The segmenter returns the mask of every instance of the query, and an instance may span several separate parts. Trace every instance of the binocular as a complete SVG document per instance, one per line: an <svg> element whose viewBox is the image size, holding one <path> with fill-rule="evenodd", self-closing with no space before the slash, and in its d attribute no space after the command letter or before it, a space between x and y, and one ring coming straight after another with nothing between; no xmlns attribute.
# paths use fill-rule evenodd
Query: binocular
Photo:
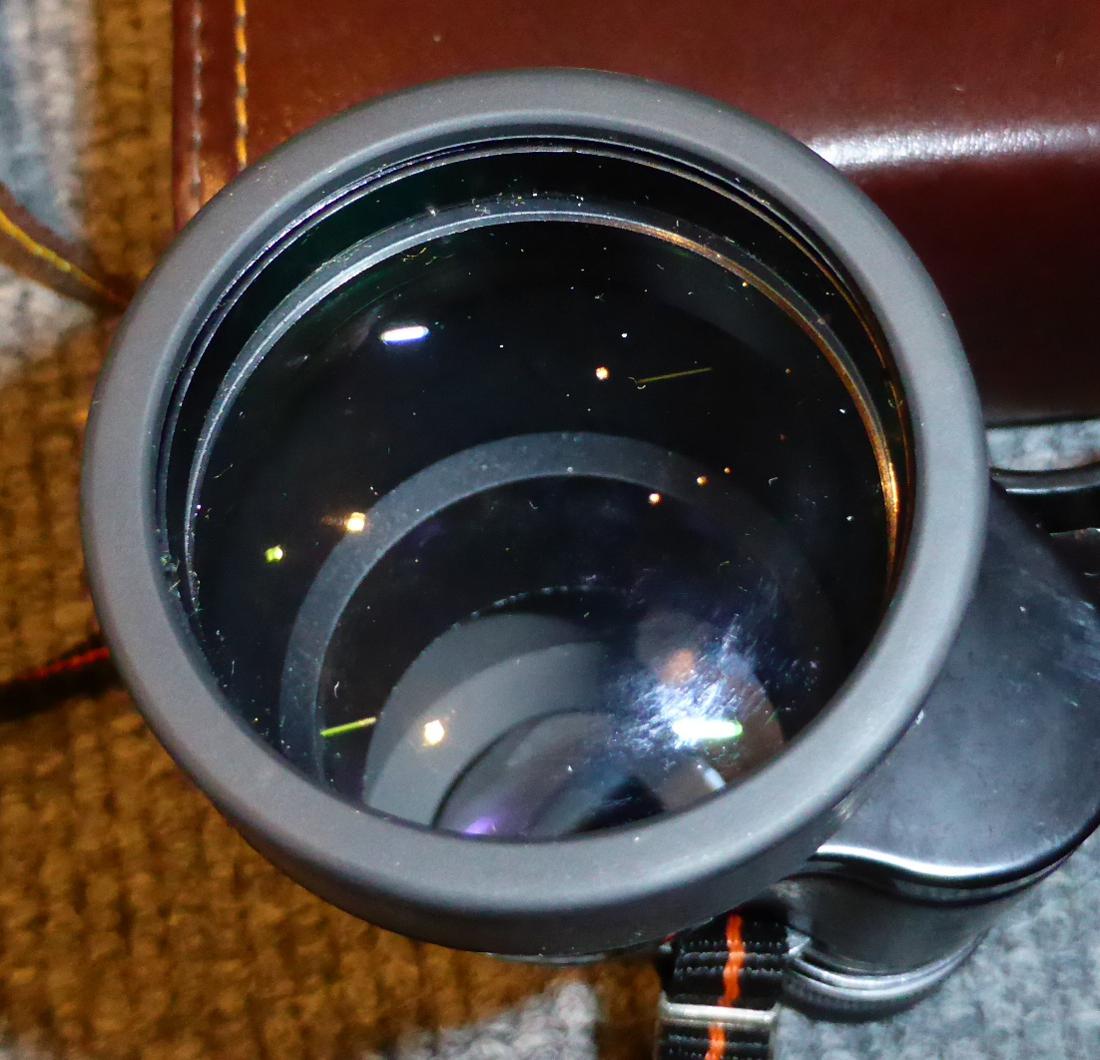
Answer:
<svg viewBox="0 0 1100 1060"><path fill-rule="evenodd" d="M507 956L575 960L645 948L748 902L773 910L789 925L792 997L832 1015L875 1015L917 1000L957 967L1006 905L1055 868L1097 824L1100 624L1086 588L1027 509L991 482L975 387L950 319L918 260L874 205L826 163L780 131L698 96L617 75L557 70L481 76L427 86L339 115L254 164L198 215L166 255L126 316L95 398L86 457L84 514L89 573L106 636L141 710L168 750L255 847L302 884L346 910L414 938Z"/></svg>

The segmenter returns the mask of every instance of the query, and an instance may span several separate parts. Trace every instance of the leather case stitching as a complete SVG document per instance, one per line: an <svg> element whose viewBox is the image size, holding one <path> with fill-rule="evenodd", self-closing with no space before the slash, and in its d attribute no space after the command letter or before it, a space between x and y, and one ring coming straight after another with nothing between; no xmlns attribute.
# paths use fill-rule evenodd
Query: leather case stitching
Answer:
<svg viewBox="0 0 1100 1060"><path fill-rule="evenodd" d="M192 213L202 205L202 192L201 159L203 147L203 110L204 98L203 81L205 66L202 45L203 15L202 0L195 0L191 29L192 33L191 45L192 51L192 90L191 181Z"/></svg>
<svg viewBox="0 0 1100 1060"><path fill-rule="evenodd" d="M248 114L247 99L248 91L247 68L248 51L247 42L247 13L246 0L235 0L234 40L236 56L235 67L236 88L235 105L236 138L235 147L238 171L244 168L248 161Z"/></svg>

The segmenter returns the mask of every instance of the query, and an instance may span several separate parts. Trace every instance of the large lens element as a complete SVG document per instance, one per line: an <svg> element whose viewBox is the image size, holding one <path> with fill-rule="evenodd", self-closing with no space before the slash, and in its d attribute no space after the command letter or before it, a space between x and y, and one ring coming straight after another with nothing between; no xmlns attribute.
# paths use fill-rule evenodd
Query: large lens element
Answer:
<svg viewBox="0 0 1100 1060"><path fill-rule="evenodd" d="M282 685L280 739L305 768L325 772L329 737L339 749L349 705L380 704L367 720L366 760L332 755L331 773L375 809L473 834L545 836L587 830L685 806L744 774L779 750L785 740L780 715L813 714L837 658L833 619L809 568L770 517L729 481L709 482L708 468L648 444L606 435L578 433L523 436L475 447L431 466L377 501L363 532L349 535L333 550L306 597L291 636Z"/></svg>
<svg viewBox="0 0 1100 1060"><path fill-rule="evenodd" d="M280 282L247 329L229 313L201 369L188 384L205 398L180 416L166 488L182 497L168 564L220 683L244 720L311 778L369 809L421 825L478 837L547 838L607 828L687 807L761 769L823 708L867 645L888 595L897 534L897 481L877 391L885 376L844 286L791 232L740 209L779 249L708 226L696 205L675 213L655 196L568 195L527 176L527 193L478 197L464 184L413 207L379 227L346 220L342 248L307 259L300 242L285 252ZM687 205L705 194L692 183Z"/></svg>

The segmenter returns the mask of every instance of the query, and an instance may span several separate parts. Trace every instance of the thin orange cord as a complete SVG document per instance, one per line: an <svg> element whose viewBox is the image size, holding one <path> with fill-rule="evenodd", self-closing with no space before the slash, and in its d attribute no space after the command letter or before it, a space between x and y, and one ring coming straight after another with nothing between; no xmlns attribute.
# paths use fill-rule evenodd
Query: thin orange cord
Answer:
<svg viewBox="0 0 1100 1060"><path fill-rule="evenodd" d="M108 648L102 646L75 654L65 656L44 665L24 672L6 683L32 683L49 679L63 674L72 673L107 660L111 656Z"/></svg>
<svg viewBox="0 0 1100 1060"><path fill-rule="evenodd" d="M37 239L0 207L0 232L28 253L42 261L51 268L69 277L102 299L120 308L125 308L129 299Z"/></svg>

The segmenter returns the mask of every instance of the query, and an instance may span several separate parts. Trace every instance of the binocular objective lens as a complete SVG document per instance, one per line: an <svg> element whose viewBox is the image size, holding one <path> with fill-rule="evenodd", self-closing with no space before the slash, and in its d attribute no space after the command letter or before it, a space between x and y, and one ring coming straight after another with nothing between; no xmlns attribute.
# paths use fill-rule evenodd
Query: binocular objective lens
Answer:
<svg viewBox="0 0 1100 1060"><path fill-rule="evenodd" d="M193 467L190 552L184 575L193 621L228 697L252 726L315 781L378 813L472 837L540 839L608 828L690 806L765 766L824 707L865 647L880 617L889 579L890 529L876 444L859 388L837 367L845 353L822 319L809 319L795 291L735 247L721 254L703 233L548 205L538 218L425 215L423 237L394 236L391 253L369 248L309 277L244 345L211 408Z"/></svg>

